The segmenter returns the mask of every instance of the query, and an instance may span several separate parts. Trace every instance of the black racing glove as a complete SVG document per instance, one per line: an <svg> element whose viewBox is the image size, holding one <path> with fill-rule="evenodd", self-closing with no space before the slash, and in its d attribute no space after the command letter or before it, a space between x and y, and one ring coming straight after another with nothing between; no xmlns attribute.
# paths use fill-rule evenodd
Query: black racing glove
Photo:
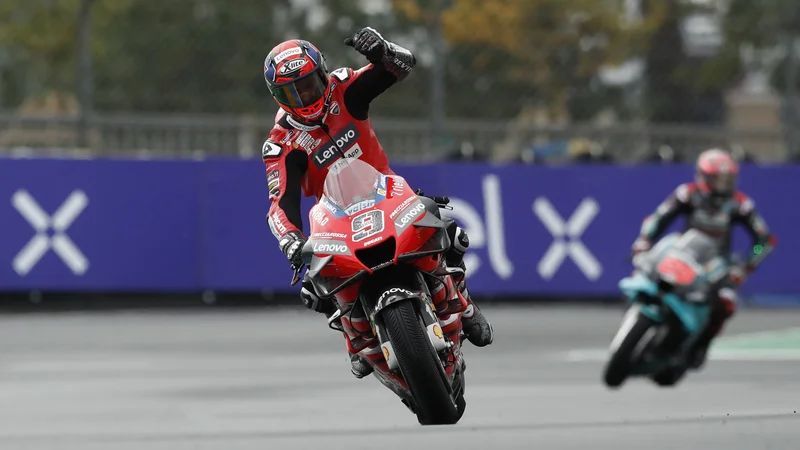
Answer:
<svg viewBox="0 0 800 450"><path fill-rule="evenodd" d="M366 57L368 61L374 64L380 63L386 54L387 48L387 42L376 30L370 27L366 27L359 30L353 37L345 39L345 44L354 47L354 49Z"/></svg>
<svg viewBox="0 0 800 450"><path fill-rule="evenodd" d="M337 308L332 298L328 297L325 298L321 297L317 294L313 285L308 277L308 273L307 271L302 281L301 300L305 307L314 311L325 314L326 317L330 317L336 312Z"/></svg>
<svg viewBox="0 0 800 450"><path fill-rule="evenodd" d="M302 248L306 241L302 234L296 231L291 231L282 237L279 241L279 249L285 254L293 269L296 269L302 266L303 262L302 253Z"/></svg>

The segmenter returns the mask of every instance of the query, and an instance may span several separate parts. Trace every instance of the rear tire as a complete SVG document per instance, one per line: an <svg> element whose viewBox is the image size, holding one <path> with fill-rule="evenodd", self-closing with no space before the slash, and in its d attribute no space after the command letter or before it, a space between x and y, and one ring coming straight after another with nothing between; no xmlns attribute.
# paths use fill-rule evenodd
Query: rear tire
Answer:
<svg viewBox="0 0 800 450"><path fill-rule="evenodd" d="M440 369L441 363L430 342L411 301L402 301L388 306L381 312L388 336L392 344L403 377L407 384L416 404L415 410L420 424L427 425L456 424L463 413L463 408L457 407L449 393Z"/></svg>
<svg viewBox="0 0 800 450"><path fill-rule="evenodd" d="M618 347L612 354L606 365L604 372L604 381L607 386L611 388L616 388L622 385L627 378L632 368L632 363L633 352L644 335L653 324L652 320L638 313L636 321Z"/></svg>

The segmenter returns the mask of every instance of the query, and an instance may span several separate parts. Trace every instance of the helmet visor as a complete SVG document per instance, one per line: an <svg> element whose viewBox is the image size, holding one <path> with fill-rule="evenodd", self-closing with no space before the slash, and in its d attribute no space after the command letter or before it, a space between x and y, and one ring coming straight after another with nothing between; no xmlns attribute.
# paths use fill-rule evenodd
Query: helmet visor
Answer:
<svg viewBox="0 0 800 450"><path fill-rule="evenodd" d="M282 85L269 87L271 92L278 102L291 108L301 108L308 107L312 105L324 96L327 86L327 81L321 71L317 70L302 78L296 80Z"/></svg>
<svg viewBox="0 0 800 450"><path fill-rule="evenodd" d="M710 187L713 191L720 192L730 192L735 189L736 181L736 175L728 173L720 173L709 177L709 183Z"/></svg>

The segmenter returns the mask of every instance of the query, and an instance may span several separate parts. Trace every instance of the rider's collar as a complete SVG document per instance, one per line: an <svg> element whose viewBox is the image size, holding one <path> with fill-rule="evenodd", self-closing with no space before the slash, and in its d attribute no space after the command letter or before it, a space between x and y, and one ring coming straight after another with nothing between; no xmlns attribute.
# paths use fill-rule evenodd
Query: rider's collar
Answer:
<svg viewBox="0 0 800 450"><path fill-rule="evenodd" d="M321 125L311 125L305 124L294 119L293 119L291 115L287 114L286 117L289 124L298 129L304 131L311 131L319 128ZM328 115L328 113L326 113L320 123L324 122Z"/></svg>

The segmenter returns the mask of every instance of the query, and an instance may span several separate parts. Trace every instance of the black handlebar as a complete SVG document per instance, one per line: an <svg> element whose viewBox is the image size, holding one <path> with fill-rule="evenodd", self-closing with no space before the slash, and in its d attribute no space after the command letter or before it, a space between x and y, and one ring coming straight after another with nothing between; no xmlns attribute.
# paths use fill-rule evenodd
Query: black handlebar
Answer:
<svg viewBox="0 0 800 450"><path fill-rule="evenodd" d="M447 206L450 202L449 196L429 196L425 195L421 189L416 189L415 194L419 196L428 198L435 202L438 206L443 207Z"/></svg>

